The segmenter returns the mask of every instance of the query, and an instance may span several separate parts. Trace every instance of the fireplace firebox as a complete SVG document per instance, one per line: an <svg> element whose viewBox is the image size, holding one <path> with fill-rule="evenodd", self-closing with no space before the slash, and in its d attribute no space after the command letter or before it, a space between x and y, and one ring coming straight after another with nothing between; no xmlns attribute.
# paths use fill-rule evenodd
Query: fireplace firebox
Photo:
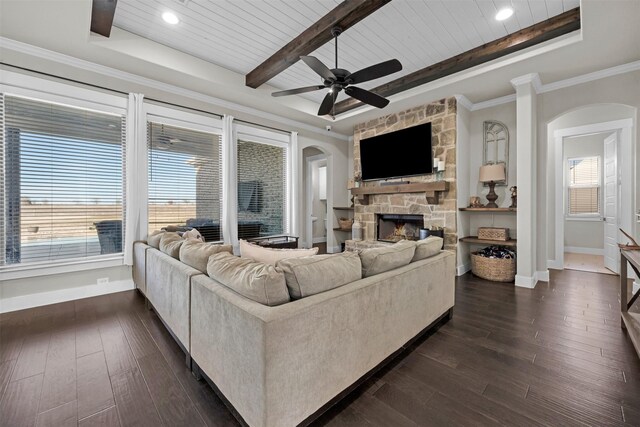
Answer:
<svg viewBox="0 0 640 427"><path fill-rule="evenodd" d="M419 231L424 225L424 219L422 215L388 214L376 214L377 222L377 240L387 242L397 242L401 240L419 240Z"/></svg>

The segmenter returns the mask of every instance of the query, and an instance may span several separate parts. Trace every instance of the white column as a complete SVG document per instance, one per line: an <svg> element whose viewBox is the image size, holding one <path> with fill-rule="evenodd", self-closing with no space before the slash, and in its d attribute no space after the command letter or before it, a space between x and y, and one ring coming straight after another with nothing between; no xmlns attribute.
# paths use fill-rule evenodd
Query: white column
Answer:
<svg viewBox="0 0 640 427"><path fill-rule="evenodd" d="M529 74L513 79L511 82L516 91L517 113L516 117L517 171L518 202L517 215L517 272L514 285L530 288L534 288L537 282L536 271L537 262L536 258L537 252L536 244L537 236L536 206L537 194L537 131L537 90L540 86L540 81L537 74Z"/></svg>
<svg viewBox="0 0 640 427"><path fill-rule="evenodd" d="M222 175L223 179L222 198L222 231L225 244L232 244L234 248L234 253L238 252L237 208L237 137L233 122L234 117L226 115L223 117L222 130Z"/></svg>
<svg viewBox="0 0 640 427"><path fill-rule="evenodd" d="M125 166L126 186L126 206L125 233L123 249L124 253L124 264L133 266L133 242L145 238L147 234L148 223L147 212L147 152L146 129L146 116L144 112L143 94L135 93L130 93L128 99L126 122L126 162Z"/></svg>
<svg viewBox="0 0 640 427"><path fill-rule="evenodd" d="M293 236L302 237L302 231L300 227L301 221L299 220L300 212L300 208L298 200L300 199L299 188L298 183L303 181L300 175L301 169L299 163L302 157L298 150L298 131L292 131L290 136L289 157L289 169L290 177L288 180L289 184L288 201L289 228L288 233Z"/></svg>

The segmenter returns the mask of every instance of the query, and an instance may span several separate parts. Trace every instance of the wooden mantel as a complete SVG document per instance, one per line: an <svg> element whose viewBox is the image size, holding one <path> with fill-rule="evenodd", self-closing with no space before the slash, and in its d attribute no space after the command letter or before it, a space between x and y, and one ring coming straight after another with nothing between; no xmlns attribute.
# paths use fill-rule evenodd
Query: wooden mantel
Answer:
<svg viewBox="0 0 640 427"><path fill-rule="evenodd" d="M434 182L415 183L405 184L390 185L378 186L371 186L352 188L351 191L352 195L358 198L360 204L365 205L369 205L369 195L384 194L415 193L424 193L426 198L431 200L433 204L438 204L439 193L448 191L449 187L449 183L445 181L438 181Z"/></svg>

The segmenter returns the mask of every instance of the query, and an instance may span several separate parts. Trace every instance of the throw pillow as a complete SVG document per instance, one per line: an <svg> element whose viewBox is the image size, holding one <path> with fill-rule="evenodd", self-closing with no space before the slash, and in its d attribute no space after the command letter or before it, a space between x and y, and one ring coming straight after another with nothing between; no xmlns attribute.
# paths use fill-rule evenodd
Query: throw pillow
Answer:
<svg viewBox="0 0 640 427"><path fill-rule="evenodd" d="M165 232L161 238L159 247L161 251L170 256L176 259L179 259L179 254L180 248L184 241L178 233L174 232Z"/></svg>
<svg viewBox="0 0 640 427"><path fill-rule="evenodd" d="M442 247L442 243L443 239L439 237L435 236L430 236L425 239L417 241L416 246L415 253L411 262L413 262L431 257L440 253Z"/></svg>
<svg viewBox="0 0 640 427"><path fill-rule="evenodd" d="M211 255L221 252L233 253L232 245L210 244L202 242L199 240L190 238L184 240L179 250L179 257L180 261L206 274L208 260Z"/></svg>
<svg viewBox="0 0 640 427"><path fill-rule="evenodd" d="M193 229L187 231L182 234L183 239L195 239L204 242L205 240L203 236L201 234L197 229L193 228Z"/></svg>
<svg viewBox="0 0 640 427"><path fill-rule="evenodd" d="M319 248L303 249L278 249L262 247L256 244L251 243L244 240L240 240L240 249L241 257L275 266L279 260L308 256L317 254Z"/></svg>
<svg viewBox="0 0 640 427"><path fill-rule="evenodd" d="M243 296L256 302L269 306L276 306L290 301L284 274L271 265L237 257L227 252L221 252L210 257L207 266L207 274L213 279Z"/></svg>
<svg viewBox="0 0 640 427"><path fill-rule="evenodd" d="M415 242L403 240L390 246L377 248L365 249L360 252L360 256L362 264L362 271L363 277L368 277L401 267L410 263L414 255L416 246Z"/></svg>
<svg viewBox="0 0 640 427"><path fill-rule="evenodd" d="M330 290L362 278L362 267L359 255L354 252L344 252L339 254L308 256L310 257L293 258L279 261L277 265L284 273L289 293L292 299L298 299Z"/></svg>
<svg viewBox="0 0 640 427"><path fill-rule="evenodd" d="M148 245L154 248L159 249L160 243L160 241L162 237L165 232L162 230L155 230L157 231L153 231L150 235L148 235L147 241Z"/></svg>

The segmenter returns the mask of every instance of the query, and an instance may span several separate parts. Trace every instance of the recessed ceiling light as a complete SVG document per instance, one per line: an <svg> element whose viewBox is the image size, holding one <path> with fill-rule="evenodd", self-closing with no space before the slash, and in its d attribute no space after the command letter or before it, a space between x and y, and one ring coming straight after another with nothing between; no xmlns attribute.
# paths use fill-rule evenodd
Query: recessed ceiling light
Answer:
<svg viewBox="0 0 640 427"><path fill-rule="evenodd" d="M179 19L178 18L173 12L167 11L162 14L162 17L165 22L174 25L179 23Z"/></svg>
<svg viewBox="0 0 640 427"><path fill-rule="evenodd" d="M514 12L512 8L508 7L507 7L500 9L495 16L495 20L501 21L505 20L512 16Z"/></svg>

